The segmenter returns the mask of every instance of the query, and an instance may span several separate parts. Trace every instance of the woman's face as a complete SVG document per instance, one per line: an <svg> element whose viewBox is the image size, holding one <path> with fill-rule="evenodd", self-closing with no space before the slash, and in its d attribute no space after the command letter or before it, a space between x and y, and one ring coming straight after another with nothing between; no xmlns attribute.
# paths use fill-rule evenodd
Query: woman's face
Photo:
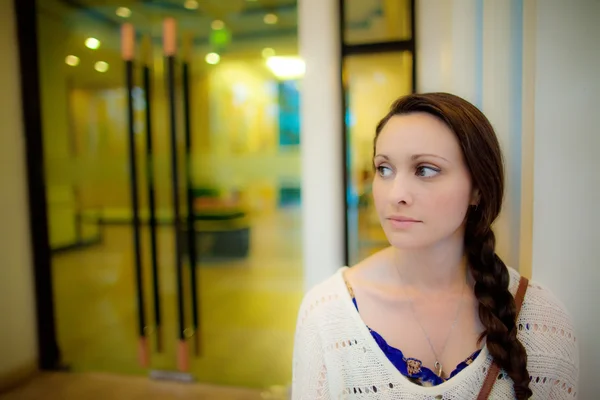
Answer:
<svg viewBox="0 0 600 400"><path fill-rule="evenodd" d="M398 248L407 248L414 249L432 246L449 239L463 237L465 217L470 204L477 204L477 193L472 187L470 176L457 140L454 134L445 124L435 117L425 113L414 113L392 117L383 128L376 142L374 165L376 169L373 185L374 202L383 229L391 245Z"/></svg>

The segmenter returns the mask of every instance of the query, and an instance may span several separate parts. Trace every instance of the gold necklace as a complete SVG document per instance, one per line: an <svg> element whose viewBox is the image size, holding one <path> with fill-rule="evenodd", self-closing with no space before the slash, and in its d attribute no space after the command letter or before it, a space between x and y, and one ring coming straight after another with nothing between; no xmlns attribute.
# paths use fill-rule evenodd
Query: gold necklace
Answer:
<svg viewBox="0 0 600 400"><path fill-rule="evenodd" d="M440 358L435 350L433 345L427 332L419 320L414 309L413 301L408 295L405 289L403 289L407 298L409 299L409 304L413 317L421 328L427 340L433 354L436 360L434 365L435 369L435 373L438 377L442 378L443 372L443 366L440 361ZM443 356L446 347L449 339L457 323L463 303L462 299L464 294L465 285L466 287L466 281L462 288L461 293L460 299L455 318L451 326L448 334L445 339L444 344L441 351L440 356ZM395 268L399 277L401 281L403 281L397 268Z"/></svg>

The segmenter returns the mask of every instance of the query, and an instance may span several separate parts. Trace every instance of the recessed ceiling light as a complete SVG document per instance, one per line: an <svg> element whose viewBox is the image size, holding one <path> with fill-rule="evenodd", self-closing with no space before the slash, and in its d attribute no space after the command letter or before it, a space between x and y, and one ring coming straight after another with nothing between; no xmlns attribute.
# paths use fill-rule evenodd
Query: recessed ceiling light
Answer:
<svg viewBox="0 0 600 400"><path fill-rule="evenodd" d="M305 72L305 63L301 58L297 57L287 57L275 56L267 59L266 64L278 78L285 79L297 79L303 76Z"/></svg>
<svg viewBox="0 0 600 400"><path fill-rule="evenodd" d="M214 30L219 30L223 29L225 25L223 21L219 20L214 20L211 24L211 28Z"/></svg>
<svg viewBox="0 0 600 400"><path fill-rule="evenodd" d="M70 66L75 66L79 65L80 61L79 57L72 55L68 55L65 60L65 63Z"/></svg>
<svg viewBox="0 0 600 400"><path fill-rule="evenodd" d="M213 53L208 53L205 58L205 61L209 64L210 64L214 65L219 63L220 59L220 58L219 54L212 52Z"/></svg>
<svg viewBox="0 0 600 400"><path fill-rule="evenodd" d="M108 71L109 67L109 64L103 61L99 61L97 62L96 62L94 67L96 71L103 73Z"/></svg>
<svg viewBox="0 0 600 400"><path fill-rule="evenodd" d="M268 58L274 56L276 53L274 49L272 48L264 48L262 51L262 55L264 58Z"/></svg>
<svg viewBox="0 0 600 400"><path fill-rule="evenodd" d="M195 10L199 8L199 6L198 1L194 0L186 0L184 4L184 7L189 10Z"/></svg>
<svg viewBox="0 0 600 400"><path fill-rule="evenodd" d="M99 48L101 43L100 42L98 39L91 37L87 39L86 39L85 43L86 47L95 50Z"/></svg>
<svg viewBox="0 0 600 400"><path fill-rule="evenodd" d="M123 18L128 18L130 17L132 13L130 9L126 7L118 7L116 11L116 15Z"/></svg>
<svg viewBox="0 0 600 400"><path fill-rule="evenodd" d="M278 21L278 16L272 13L269 13L264 16L264 22L267 24L271 24L269 25L276 24Z"/></svg>

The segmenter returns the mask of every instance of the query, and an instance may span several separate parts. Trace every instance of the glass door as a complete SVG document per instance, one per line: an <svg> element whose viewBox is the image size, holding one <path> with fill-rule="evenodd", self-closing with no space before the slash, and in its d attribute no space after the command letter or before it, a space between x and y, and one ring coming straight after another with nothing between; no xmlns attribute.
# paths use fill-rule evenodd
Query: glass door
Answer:
<svg viewBox="0 0 600 400"><path fill-rule="evenodd" d="M289 385L296 314L303 294L300 219L299 88L302 77L298 64L296 1L287 0L265 2L156 0L112 2L96 0L37 0L41 104L53 282L58 342L64 362L73 370L145 375L152 372L183 372L200 382L262 389ZM127 50L131 32L134 52ZM175 46L165 48L172 38Z"/></svg>

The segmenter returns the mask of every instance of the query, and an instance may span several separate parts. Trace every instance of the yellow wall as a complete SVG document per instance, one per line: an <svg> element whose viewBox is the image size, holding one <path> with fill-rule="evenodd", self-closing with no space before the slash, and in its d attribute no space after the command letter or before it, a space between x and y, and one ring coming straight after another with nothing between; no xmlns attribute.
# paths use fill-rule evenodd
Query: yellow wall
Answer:
<svg viewBox="0 0 600 400"><path fill-rule="evenodd" d="M22 125L18 63L18 53L13 5L13 1L1 1L0 7L0 85L3 89L0 99L0 121L2 121L0 136L0 158L2 165L0 169L0 264L0 392L33 373L37 365L37 348L35 335L34 298L28 218L24 140Z"/></svg>
<svg viewBox="0 0 600 400"><path fill-rule="evenodd" d="M55 173L52 167L61 164L70 159L69 121L67 91L67 79L64 60L66 53L64 37L68 37L68 33L59 17L48 13L40 13L38 17L40 70L42 123L42 130L44 137L44 153L47 176L47 186L49 229L49 235L51 247L63 246L71 244L76 240L74 191L68 174L63 173Z"/></svg>

